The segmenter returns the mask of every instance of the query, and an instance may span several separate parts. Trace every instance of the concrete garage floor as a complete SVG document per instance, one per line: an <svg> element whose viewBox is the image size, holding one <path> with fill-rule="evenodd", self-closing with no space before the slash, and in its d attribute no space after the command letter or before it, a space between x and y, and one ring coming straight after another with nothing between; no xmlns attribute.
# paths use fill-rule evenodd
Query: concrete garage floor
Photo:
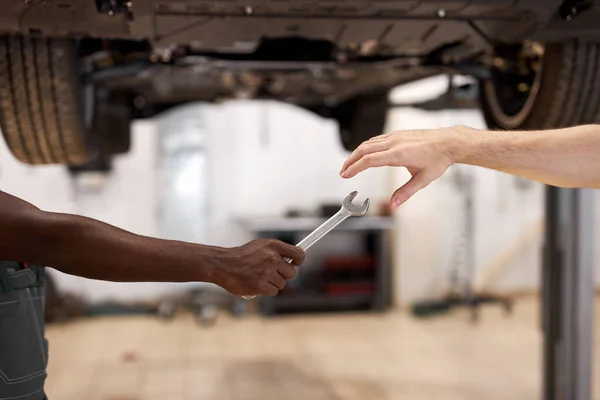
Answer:
<svg viewBox="0 0 600 400"><path fill-rule="evenodd" d="M383 315L339 315L301 316L267 319L252 316L239 320L223 314L213 328L198 327L189 315L182 315L167 324L147 317L124 317L87 320L47 329L51 345L49 375L47 389L50 399L120 400L189 399L216 400L421 400L531 400L540 398L541 345L537 300L517 301L514 316L506 318L497 306L484 309L480 326L470 326L465 311L429 320L417 320L399 312ZM595 342L595 399L600 400L600 301L597 300Z"/></svg>

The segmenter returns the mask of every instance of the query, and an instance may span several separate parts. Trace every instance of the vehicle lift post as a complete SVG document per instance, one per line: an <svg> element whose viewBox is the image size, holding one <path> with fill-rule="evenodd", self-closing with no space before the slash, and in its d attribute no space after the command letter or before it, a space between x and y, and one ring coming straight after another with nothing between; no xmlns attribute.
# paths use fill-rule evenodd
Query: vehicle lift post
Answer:
<svg viewBox="0 0 600 400"><path fill-rule="evenodd" d="M591 400L592 393L594 290L594 238L593 234L594 214L594 192L589 189L567 189L547 186L546 197L544 252L542 271L542 302L541 309L543 337L543 400Z"/></svg>

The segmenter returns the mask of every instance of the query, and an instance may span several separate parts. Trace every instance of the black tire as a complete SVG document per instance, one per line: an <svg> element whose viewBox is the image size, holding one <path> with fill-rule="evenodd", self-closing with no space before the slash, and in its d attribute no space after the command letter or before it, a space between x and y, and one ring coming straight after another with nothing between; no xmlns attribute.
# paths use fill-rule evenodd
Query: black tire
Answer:
<svg viewBox="0 0 600 400"><path fill-rule="evenodd" d="M93 146L86 132L84 108L84 93L78 79L80 73L76 42L66 39L46 39L9 36L0 36L0 127L10 150L19 161L29 164L55 164L82 165L91 158Z"/></svg>
<svg viewBox="0 0 600 400"><path fill-rule="evenodd" d="M492 129L518 129L527 130L556 128L600 122L600 44L573 41L565 43L546 44L542 58L541 70L537 75L523 107L513 108L511 113L505 111L511 107L510 100L501 99L494 88L500 86L493 79L481 82L481 104L484 117L488 126Z"/></svg>
<svg viewBox="0 0 600 400"><path fill-rule="evenodd" d="M341 104L334 109L332 114L339 124L341 143L345 150L352 151L358 147L361 143L375 136L382 134L384 129L388 110L388 91L358 96Z"/></svg>

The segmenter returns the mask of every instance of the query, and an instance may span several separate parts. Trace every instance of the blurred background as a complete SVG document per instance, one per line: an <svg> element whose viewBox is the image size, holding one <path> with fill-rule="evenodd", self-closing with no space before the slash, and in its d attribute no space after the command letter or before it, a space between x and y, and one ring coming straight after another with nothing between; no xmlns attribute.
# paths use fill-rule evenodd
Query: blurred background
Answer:
<svg viewBox="0 0 600 400"><path fill-rule="evenodd" d="M539 300L544 208L543 185L481 168L455 166L391 215L386 205L391 194L410 177L404 169L381 168L367 171L346 182L337 175L348 154L339 142L337 124L295 106L271 101L237 101L218 104L192 103L133 124L131 151L114 159L109 169L90 171L72 171L60 166L32 167L17 162L0 140L0 188L47 210L79 214L98 219L139 234L227 247L237 246L257 237L273 237L293 244L339 208L341 199L354 189L373 202L368 216L347 221L309 251L306 264L278 297L244 301L207 284L119 284L82 279L51 270L47 299L48 338L51 348L47 391L51 399L145 400L150 399L308 399L312 400L471 399L532 399L541 397L542 349ZM389 110L384 130L433 128L457 125L485 128L484 118L475 106L438 111L399 105ZM449 77L440 75L405 85L390 92L390 102L397 104L420 103L445 94ZM600 399L600 346L595 347L594 399ZM596 298L595 342L600 338L600 300ZM600 239L600 212L596 212L594 242ZM596 254L596 288L600 290L600 256ZM482 302L480 307L471 307L472 299Z"/></svg>

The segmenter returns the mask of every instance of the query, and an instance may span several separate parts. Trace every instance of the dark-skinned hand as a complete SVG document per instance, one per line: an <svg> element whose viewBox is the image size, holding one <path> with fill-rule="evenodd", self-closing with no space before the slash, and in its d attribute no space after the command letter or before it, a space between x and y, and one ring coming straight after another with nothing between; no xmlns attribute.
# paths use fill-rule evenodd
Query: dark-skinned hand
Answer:
<svg viewBox="0 0 600 400"><path fill-rule="evenodd" d="M277 240L265 239L256 239L242 246L230 249L225 263L219 266L217 284L233 294L240 296L262 295L267 296L276 296L286 285L286 280L293 278L296 273L295 267L303 263L305 256L304 251L298 247ZM293 260L292 264L287 263L283 258L289 258Z"/></svg>

